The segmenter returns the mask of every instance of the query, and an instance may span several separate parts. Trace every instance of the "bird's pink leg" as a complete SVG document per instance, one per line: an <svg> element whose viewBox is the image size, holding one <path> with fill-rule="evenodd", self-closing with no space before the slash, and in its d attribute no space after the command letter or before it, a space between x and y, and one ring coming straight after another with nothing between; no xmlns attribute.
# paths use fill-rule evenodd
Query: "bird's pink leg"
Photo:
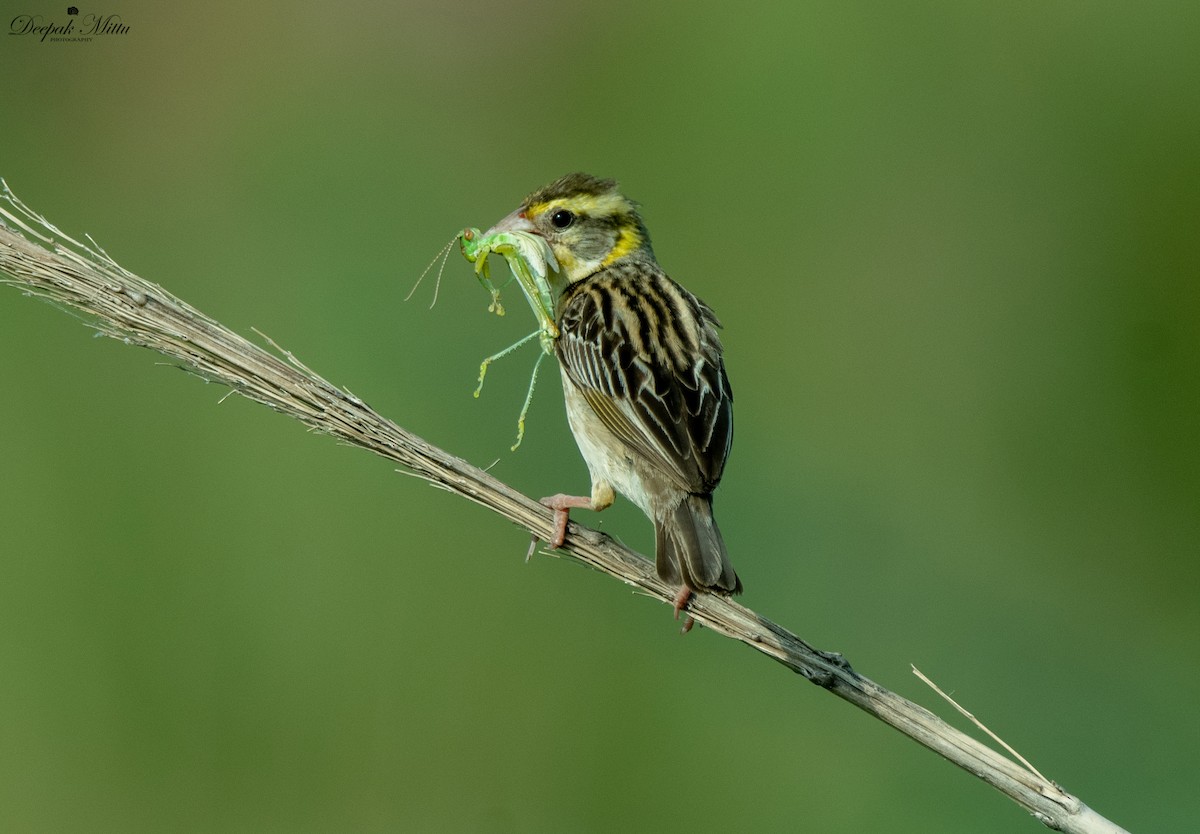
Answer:
<svg viewBox="0 0 1200 834"><path fill-rule="evenodd" d="M675 619L678 620L680 612L684 609L692 595L692 591L687 585L683 585L677 594L674 601L674 611ZM681 630L682 635L688 633L692 628L695 622L694 618L688 615Z"/></svg>
<svg viewBox="0 0 1200 834"><path fill-rule="evenodd" d="M548 543L551 550L562 546L564 542L569 515L569 508L604 509L596 507L591 497L585 496L573 496L560 493L540 500L541 504L555 511L553 534Z"/></svg>

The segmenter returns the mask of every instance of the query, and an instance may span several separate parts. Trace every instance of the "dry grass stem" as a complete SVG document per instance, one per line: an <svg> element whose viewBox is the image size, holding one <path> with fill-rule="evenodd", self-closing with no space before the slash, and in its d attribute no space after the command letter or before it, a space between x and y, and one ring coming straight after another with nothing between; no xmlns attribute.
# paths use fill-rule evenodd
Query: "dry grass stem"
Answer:
<svg viewBox="0 0 1200 834"><path fill-rule="evenodd" d="M958 702L945 692L923 673L913 665L912 670L916 676L929 686L939 695L990 737L999 744L1022 764L1033 774L1042 779L1048 781L1032 764L1001 738L980 721L970 712L961 706Z"/></svg>

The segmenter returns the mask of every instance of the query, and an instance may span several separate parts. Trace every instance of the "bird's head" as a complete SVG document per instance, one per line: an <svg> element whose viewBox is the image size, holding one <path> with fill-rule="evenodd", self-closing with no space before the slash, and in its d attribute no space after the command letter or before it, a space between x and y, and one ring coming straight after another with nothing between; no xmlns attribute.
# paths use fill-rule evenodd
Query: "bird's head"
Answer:
<svg viewBox="0 0 1200 834"><path fill-rule="evenodd" d="M574 283L601 269L627 258L653 258L649 236L634 203L618 192L616 181L573 172L531 193L518 209L493 226L487 233L521 231L537 234L548 242L565 274L567 284Z"/></svg>

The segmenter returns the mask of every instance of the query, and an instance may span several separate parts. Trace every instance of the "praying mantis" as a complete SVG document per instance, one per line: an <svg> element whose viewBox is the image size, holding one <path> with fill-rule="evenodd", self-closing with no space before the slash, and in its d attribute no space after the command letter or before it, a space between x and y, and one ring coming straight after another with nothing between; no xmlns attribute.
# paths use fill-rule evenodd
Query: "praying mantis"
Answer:
<svg viewBox="0 0 1200 834"><path fill-rule="evenodd" d="M486 233L470 226L454 237L433 260L441 257L443 269L450 250L457 241L464 257L474 265L477 278L493 299L487 310L501 316L506 313L500 299L500 291L509 281L499 286L492 283L488 255L497 254L504 258L529 303L538 325L537 329L508 347L484 359L481 363L475 397L480 396L487 371L491 363L507 355L536 338L541 349L534 365L527 393L518 418L517 439L511 450L516 451L524 438L526 417L531 403L540 365L545 356L554 355L554 344L560 333L554 320L555 292L552 284L561 271L558 261L546 240L537 235L521 231Z"/></svg>

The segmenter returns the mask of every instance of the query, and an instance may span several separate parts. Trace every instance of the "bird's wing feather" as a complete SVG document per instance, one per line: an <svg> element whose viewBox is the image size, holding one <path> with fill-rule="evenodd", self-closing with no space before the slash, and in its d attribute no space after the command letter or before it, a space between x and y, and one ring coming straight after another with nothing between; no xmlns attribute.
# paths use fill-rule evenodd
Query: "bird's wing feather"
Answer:
<svg viewBox="0 0 1200 834"><path fill-rule="evenodd" d="M589 278L568 293L559 316L558 355L568 375L602 423L630 449L652 463L688 492L709 493L719 482L732 439L732 395L722 360L716 319L705 305L651 265L641 264L634 270L607 269Z"/></svg>

